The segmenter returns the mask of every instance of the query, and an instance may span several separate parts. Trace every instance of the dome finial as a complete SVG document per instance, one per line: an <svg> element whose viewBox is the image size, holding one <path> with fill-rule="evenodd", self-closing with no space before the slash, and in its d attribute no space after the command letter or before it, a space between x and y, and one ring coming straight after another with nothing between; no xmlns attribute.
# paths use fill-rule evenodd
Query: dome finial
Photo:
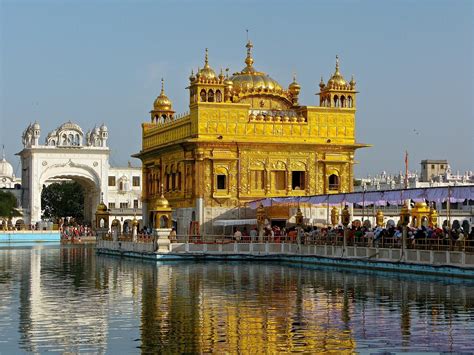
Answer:
<svg viewBox="0 0 474 355"><path fill-rule="evenodd" d="M161 95L164 95L164 80L165 79L161 78Z"/></svg>
<svg viewBox="0 0 474 355"><path fill-rule="evenodd" d="M208 48L205 48L205 63L204 68L207 68L205 69L209 68L208 59Z"/></svg>
<svg viewBox="0 0 474 355"><path fill-rule="evenodd" d="M2 148L2 160L6 160L5 155L5 147L3 143Z"/></svg>
<svg viewBox="0 0 474 355"><path fill-rule="evenodd" d="M253 45L251 41L249 39L246 45L247 51L247 56L245 60L245 64L246 63L248 68L251 68L253 63L254 63L254 60L253 60L251 51L253 47Z"/></svg>
<svg viewBox="0 0 474 355"><path fill-rule="evenodd" d="M336 55L336 68L335 66L336 72L339 72L339 57L340 56Z"/></svg>

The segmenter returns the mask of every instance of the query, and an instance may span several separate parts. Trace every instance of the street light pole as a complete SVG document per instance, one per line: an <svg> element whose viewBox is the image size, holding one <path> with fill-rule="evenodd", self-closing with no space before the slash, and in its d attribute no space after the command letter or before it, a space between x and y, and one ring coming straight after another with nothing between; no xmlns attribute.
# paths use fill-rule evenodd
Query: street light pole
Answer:
<svg viewBox="0 0 474 355"><path fill-rule="evenodd" d="M402 208L400 214L400 218L402 226L402 247L400 260L406 261L407 235L407 227L410 221L410 213L407 204L405 203Z"/></svg>
<svg viewBox="0 0 474 355"><path fill-rule="evenodd" d="M347 246L348 230L348 226L350 222L351 218L351 215L348 206L346 205L342 212L342 216L341 220L344 227L343 244L343 251L342 256L346 255Z"/></svg>

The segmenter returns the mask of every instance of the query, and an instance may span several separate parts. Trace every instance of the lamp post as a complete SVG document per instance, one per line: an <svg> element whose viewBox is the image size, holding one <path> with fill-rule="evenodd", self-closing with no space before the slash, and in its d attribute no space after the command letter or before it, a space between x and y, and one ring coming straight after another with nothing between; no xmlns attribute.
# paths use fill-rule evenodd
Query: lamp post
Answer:
<svg viewBox="0 0 474 355"><path fill-rule="evenodd" d="M258 233L259 242L263 242L264 227L266 215L265 209L262 203L261 203L257 209L256 214L257 223Z"/></svg>
<svg viewBox="0 0 474 355"><path fill-rule="evenodd" d="M297 226L297 240L298 250L300 247L301 241L301 237L303 221L303 214L300 208L298 206L298 208L295 219Z"/></svg>
<svg viewBox="0 0 474 355"><path fill-rule="evenodd" d="M376 225L380 227L383 227L384 223L384 215L382 211L380 210L378 210L376 214Z"/></svg>
<svg viewBox="0 0 474 355"><path fill-rule="evenodd" d="M335 206L334 206L331 211L331 223L333 227L333 228L338 224L339 220L339 209Z"/></svg>
<svg viewBox="0 0 474 355"><path fill-rule="evenodd" d="M351 215L348 206L346 205L342 212L342 216L341 220L344 227L343 246L343 256L345 255L347 246L348 228L351 218Z"/></svg>
<svg viewBox="0 0 474 355"><path fill-rule="evenodd" d="M407 205L405 204L404 204L401 210L400 215L400 219L402 227L402 253L401 258L402 256L404 260L405 258L405 254L407 238L407 227L410 221L410 212Z"/></svg>
<svg viewBox="0 0 474 355"><path fill-rule="evenodd" d="M435 208L431 204L429 214L429 225L431 228L435 228L437 227L438 213Z"/></svg>

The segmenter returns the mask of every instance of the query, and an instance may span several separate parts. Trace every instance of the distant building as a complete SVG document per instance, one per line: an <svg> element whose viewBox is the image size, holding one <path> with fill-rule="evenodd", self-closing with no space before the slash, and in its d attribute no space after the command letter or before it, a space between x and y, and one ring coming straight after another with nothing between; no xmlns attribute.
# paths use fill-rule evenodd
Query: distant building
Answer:
<svg viewBox="0 0 474 355"><path fill-rule="evenodd" d="M421 169L420 182L430 182L434 178L443 175L447 172L448 166L448 160L421 160Z"/></svg>
<svg viewBox="0 0 474 355"><path fill-rule="evenodd" d="M2 158L0 161L0 189L21 189L21 179L15 176L13 167L6 159L4 149L2 152Z"/></svg>
<svg viewBox="0 0 474 355"><path fill-rule="evenodd" d="M425 160L421 161L422 171L420 176L417 171L408 171L408 188L415 188L428 187L470 185L474 184L474 172L470 170L461 174L459 171L453 173L447 160ZM355 191L387 190L405 188L405 176L401 171L397 174L391 174L384 171L373 176L369 175L364 178L356 179L355 184Z"/></svg>

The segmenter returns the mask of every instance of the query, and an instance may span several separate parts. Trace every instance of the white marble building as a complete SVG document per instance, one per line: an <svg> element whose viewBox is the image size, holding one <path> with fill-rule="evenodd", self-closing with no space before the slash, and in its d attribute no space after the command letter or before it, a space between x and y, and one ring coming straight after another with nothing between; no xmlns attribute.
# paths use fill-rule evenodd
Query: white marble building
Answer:
<svg viewBox="0 0 474 355"><path fill-rule="evenodd" d="M445 171L439 175L433 176L427 181L423 181L418 171L408 171L408 188L438 187L449 186L455 186L474 185L474 171L466 171L462 174L458 171L454 174L448 163ZM364 178L356 179L356 183L354 187L354 191L364 191L385 190L405 188L405 177L401 171L397 174L392 174L382 171L381 173L373 176L369 175Z"/></svg>
<svg viewBox="0 0 474 355"><path fill-rule="evenodd" d="M21 189L21 179L15 176L13 166L6 160L5 155L4 148L2 151L2 158L0 161L0 189Z"/></svg>
<svg viewBox="0 0 474 355"><path fill-rule="evenodd" d="M25 224L34 224L41 220L41 192L43 187L51 183L60 181L71 180L78 182L84 189L85 194L84 201L85 208L84 217L86 222L93 221L95 212L102 192L105 205L112 207L110 216L115 216L121 223L133 219L134 215L141 216L141 168L126 167L122 168L116 168L110 167L109 162L110 149L107 145L108 135L108 129L104 124L89 131L84 135L83 130L76 124L69 121L47 134L44 145L40 144L41 126L36 122L28 126L22 134L23 149L17 155L21 157L22 175L22 199L21 203ZM5 164L4 170L8 170ZM111 184L113 178L115 183Z"/></svg>

